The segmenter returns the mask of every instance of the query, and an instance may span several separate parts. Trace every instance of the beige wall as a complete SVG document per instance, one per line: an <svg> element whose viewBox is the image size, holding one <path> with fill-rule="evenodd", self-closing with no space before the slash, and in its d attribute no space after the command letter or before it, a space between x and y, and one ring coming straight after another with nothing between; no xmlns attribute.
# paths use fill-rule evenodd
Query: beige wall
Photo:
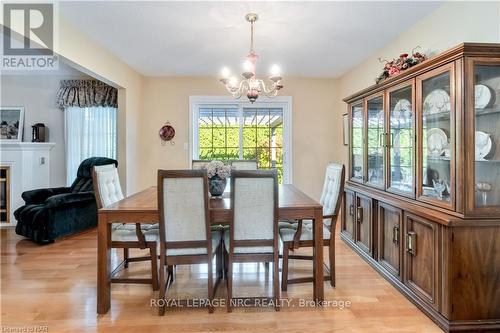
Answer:
<svg viewBox="0 0 500 333"><path fill-rule="evenodd" d="M189 150L184 150L184 143L189 143L189 96L199 95L214 96L228 96L224 88L215 77L180 77L162 78L146 77L143 83L143 113L148 116L143 117L140 139L141 188L155 184L157 169L189 168ZM333 160L333 144L340 136L338 129L340 125L334 123L334 106L337 98L335 80L328 79L293 78L287 77L284 82L285 87L279 95L286 96L292 96L292 136L293 158L293 183L315 198L319 198L323 180L325 167L329 161ZM158 130L168 119L176 130L175 145L162 145L158 135Z"/></svg>

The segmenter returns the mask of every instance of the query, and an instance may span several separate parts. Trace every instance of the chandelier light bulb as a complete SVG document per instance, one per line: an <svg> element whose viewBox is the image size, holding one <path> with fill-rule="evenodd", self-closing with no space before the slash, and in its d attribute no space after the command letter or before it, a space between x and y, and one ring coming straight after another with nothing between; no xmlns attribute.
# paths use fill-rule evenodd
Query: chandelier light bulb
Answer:
<svg viewBox="0 0 500 333"><path fill-rule="evenodd" d="M246 60L243 65L243 68L245 72L252 72L253 67L251 61L247 60Z"/></svg>
<svg viewBox="0 0 500 333"><path fill-rule="evenodd" d="M230 87L234 87L235 88L237 86L238 82L237 78L233 76L234 77L229 78L229 82L228 82Z"/></svg>
<svg viewBox="0 0 500 333"><path fill-rule="evenodd" d="M273 64L270 71L271 75L272 76L280 76L281 72L280 67L278 65L274 64L274 66Z"/></svg>
<svg viewBox="0 0 500 333"><path fill-rule="evenodd" d="M226 79L229 78L230 74L231 74L229 69L228 67L224 67L223 69L222 67L221 74L222 78Z"/></svg>

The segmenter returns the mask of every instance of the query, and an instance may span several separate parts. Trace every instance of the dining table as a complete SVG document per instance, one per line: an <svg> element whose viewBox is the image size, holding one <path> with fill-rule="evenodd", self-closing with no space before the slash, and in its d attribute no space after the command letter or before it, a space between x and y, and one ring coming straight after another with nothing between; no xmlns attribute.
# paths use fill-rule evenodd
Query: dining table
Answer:
<svg viewBox="0 0 500 333"><path fill-rule="evenodd" d="M111 229L112 223L159 223L157 188L153 186L123 199L98 211L98 256L97 279L97 314L105 314L110 310L111 288ZM324 299L323 262L323 209L321 204L304 193L293 184L284 184L279 186L279 219L309 219L313 221L313 299L320 305ZM230 197L226 195L221 198L210 198L210 216L212 224L230 224Z"/></svg>

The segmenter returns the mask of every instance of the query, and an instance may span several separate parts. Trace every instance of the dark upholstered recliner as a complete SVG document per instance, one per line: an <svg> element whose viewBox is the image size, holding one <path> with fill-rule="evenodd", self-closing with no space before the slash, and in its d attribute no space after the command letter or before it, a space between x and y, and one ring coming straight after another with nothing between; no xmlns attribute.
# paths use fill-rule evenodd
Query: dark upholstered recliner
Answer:
<svg viewBox="0 0 500 333"><path fill-rule="evenodd" d="M22 193L22 197L27 205L18 208L13 214L18 222L16 228L16 233L29 238L39 243L45 243L50 242L59 237L65 236L93 227L97 226L97 207L93 191L92 176L93 167L98 165L113 164L118 165L117 161L112 159L100 157L93 157L82 161L77 172L77 177L70 187L66 187L42 189L33 190Z"/></svg>

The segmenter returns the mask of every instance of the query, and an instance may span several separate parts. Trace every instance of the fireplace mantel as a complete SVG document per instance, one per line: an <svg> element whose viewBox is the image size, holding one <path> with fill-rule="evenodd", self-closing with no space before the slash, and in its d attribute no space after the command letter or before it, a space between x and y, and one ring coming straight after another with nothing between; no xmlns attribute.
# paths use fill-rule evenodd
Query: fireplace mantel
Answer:
<svg viewBox="0 0 500 333"><path fill-rule="evenodd" d="M32 150L51 150L55 145L55 143L45 142L16 142L0 141L0 150L3 151L14 151L21 150L19 151Z"/></svg>
<svg viewBox="0 0 500 333"><path fill-rule="evenodd" d="M22 192L33 189L50 187L50 150L55 147L55 143L35 142L16 142L0 141L0 165L9 167L10 171L10 223L1 223L1 225L15 225L16 221L13 217L13 211L24 204L24 202L21 197Z"/></svg>

